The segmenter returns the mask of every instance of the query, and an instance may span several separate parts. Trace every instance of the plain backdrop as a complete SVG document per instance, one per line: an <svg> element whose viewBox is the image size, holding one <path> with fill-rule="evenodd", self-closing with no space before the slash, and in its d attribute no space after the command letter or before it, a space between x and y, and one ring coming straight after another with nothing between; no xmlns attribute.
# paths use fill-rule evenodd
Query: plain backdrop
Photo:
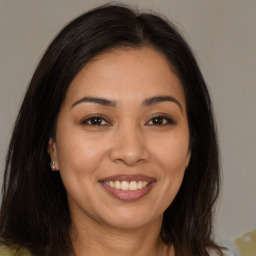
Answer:
<svg viewBox="0 0 256 256"><path fill-rule="evenodd" d="M218 238L231 240L246 231L256 228L256 171L255 167L256 151L256 119L255 115L256 105L256 4L256 0L133 0L120 2L132 4L143 9L152 9L165 15L174 22L192 47L208 85L212 98L219 130L220 146L222 156L223 188L217 213L215 228ZM36 65L50 41L66 23L84 11L107 2L102 0L0 0L0 141L0 175L2 176L5 156L13 124L26 88Z"/></svg>

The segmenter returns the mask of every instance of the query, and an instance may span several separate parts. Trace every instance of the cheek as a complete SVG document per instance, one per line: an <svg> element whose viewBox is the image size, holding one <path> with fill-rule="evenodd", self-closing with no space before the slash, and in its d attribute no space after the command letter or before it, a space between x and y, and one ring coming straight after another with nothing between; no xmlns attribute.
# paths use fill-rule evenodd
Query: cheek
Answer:
<svg viewBox="0 0 256 256"><path fill-rule="evenodd" d="M177 194L181 186L184 177L185 169L185 156L187 152L180 150L175 149L171 150L169 148L168 152L167 150L162 154L161 158L162 176L160 180L159 187L160 187L158 197L161 207L160 208L163 213L170 205L171 205Z"/></svg>
<svg viewBox="0 0 256 256"><path fill-rule="evenodd" d="M161 164L164 171L163 174L164 175L163 182L163 187L164 189L173 191L174 194L178 191L183 179L184 174L186 166L186 158L187 152L186 152L182 150L170 150L168 155L168 152L163 153L162 158Z"/></svg>
<svg viewBox="0 0 256 256"><path fill-rule="evenodd" d="M161 197L168 207L172 201L177 194L183 180L184 174L189 156L189 136L184 132L185 136L178 136L178 134L174 134L177 136L170 136L169 139L163 140L159 147L154 149L154 158L161 170L159 173L160 177L161 187Z"/></svg>
<svg viewBox="0 0 256 256"><path fill-rule="evenodd" d="M181 137L178 133L174 133L169 136L165 137L163 140L158 142L157 147L155 145L154 149L154 153L153 153L157 160L159 165L165 170L166 175L173 173L174 176L176 172L184 171L186 167L187 161L189 158L189 138L188 133L184 133Z"/></svg>
<svg viewBox="0 0 256 256"><path fill-rule="evenodd" d="M64 141L63 139L57 146L57 155L59 166L59 171L65 188L68 194L69 200L74 201L78 205L85 201L89 202L92 206L93 202L91 198L93 198L92 193L93 194L95 189L93 185L97 180L99 175L98 171L98 167L104 154L103 149L98 145L94 142L81 137L80 135L78 140L75 135L70 138L67 135Z"/></svg>
<svg viewBox="0 0 256 256"><path fill-rule="evenodd" d="M57 141L57 157L59 168L62 173L67 173L71 175L85 175L92 174L97 167L104 155L104 148L99 145L96 140L93 140L83 135L77 133L76 135L70 136L66 135L65 140L61 140Z"/></svg>

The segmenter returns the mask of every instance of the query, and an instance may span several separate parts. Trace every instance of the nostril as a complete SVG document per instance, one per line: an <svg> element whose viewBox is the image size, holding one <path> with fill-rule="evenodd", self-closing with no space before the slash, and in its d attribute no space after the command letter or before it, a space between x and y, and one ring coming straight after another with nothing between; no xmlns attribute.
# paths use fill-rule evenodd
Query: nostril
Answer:
<svg viewBox="0 0 256 256"><path fill-rule="evenodd" d="M142 162L147 160L149 157L149 153L145 145L145 140L143 139L143 135L137 128L137 127L129 125L123 125L122 127L118 127L118 131L115 133L115 137L113 138L113 142L112 147L109 154L111 160L117 162L121 162L127 165L127 166L131 166L136 165Z"/></svg>
<svg viewBox="0 0 256 256"><path fill-rule="evenodd" d="M123 149L119 149L115 148L117 149L112 149L110 153L110 158L112 161L123 162L128 165L134 165L145 161L149 158L149 154L146 150L142 149L132 150Z"/></svg>

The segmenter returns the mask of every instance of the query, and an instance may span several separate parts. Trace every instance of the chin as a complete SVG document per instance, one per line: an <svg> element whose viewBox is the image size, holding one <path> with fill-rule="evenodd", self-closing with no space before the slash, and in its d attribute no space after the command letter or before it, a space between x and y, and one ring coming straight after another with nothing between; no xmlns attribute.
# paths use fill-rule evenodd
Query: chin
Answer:
<svg viewBox="0 0 256 256"><path fill-rule="evenodd" d="M149 210L145 215L145 211L141 211L137 208L135 207L132 209L121 209L113 211L113 213L108 215L109 217L107 218L106 219L107 215L104 215L104 222L107 223L114 228L121 229L125 229L129 230L134 229L138 229L154 223L162 223L163 214L159 214L153 215Z"/></svg>

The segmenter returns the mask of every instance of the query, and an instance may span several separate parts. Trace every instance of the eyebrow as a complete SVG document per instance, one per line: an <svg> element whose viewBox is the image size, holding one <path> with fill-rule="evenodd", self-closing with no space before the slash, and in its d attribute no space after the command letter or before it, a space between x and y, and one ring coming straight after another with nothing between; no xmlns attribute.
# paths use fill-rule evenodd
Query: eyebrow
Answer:
<svg viewBox="0 0 256 256"><path fill-rule="evenodd" d="M84 97L80 99L72 104L72 108L73 107L76 105L84 102L95 103L105 106L115 107L118 104L114 101L103 98L93 97Z"/></svg>
<svg viewBox="0 0 256 256"><path fill-rule="evenodd" d="M162 96L157 96L149 98L144 101L142 105L145 106L149 106L163 102L167 101L171 102L176 103L181 110L182 112L182 106L180 102L175 98L170 96L164 95Z"/></svg>
<svg viewBox="0 0 256 256"><path fill-rule="evenodd" d="M104 106L115 107L117 106L117 102L112 100L109 100L105 98L97 97L84 97L73 103L71 107L73 107L81 103L94 103L99 104ZM176 103L181 110L182 112L182 106L180 102L175 98L170 96L164 95L162 96L155 96L144 100L142 104L143 107L149 106L163 102L169 101L170 102Z"/></svg>

